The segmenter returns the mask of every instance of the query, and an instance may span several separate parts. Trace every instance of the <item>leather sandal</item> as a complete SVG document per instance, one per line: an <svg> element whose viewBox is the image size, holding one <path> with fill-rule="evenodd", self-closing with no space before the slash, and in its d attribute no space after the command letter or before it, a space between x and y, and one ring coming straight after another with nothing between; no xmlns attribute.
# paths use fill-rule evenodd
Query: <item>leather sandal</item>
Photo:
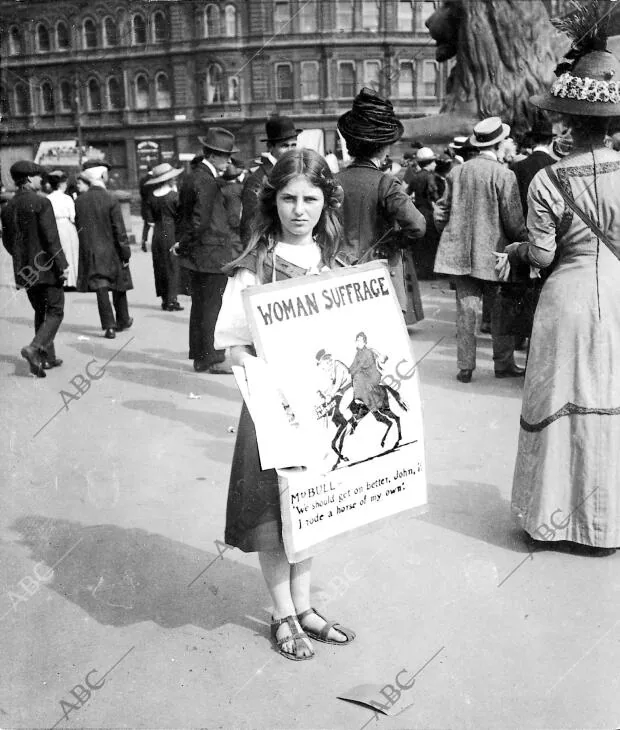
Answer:
<svg viewBox="0 0 620 730"><path fill-rule="evenodd" d="M314 658L314 652L307 656L302 656L298 654L305 645L302 640L310 638L304 631L299 631L297 627L301 628L295 616L290 615L282 619L274 619L272 616L271 631L272 640L278 648L280 654L289 659L295 661L302 661ZM288 624L290 635L284 637L278 640L277 635L278 628L284 623ZM282 647L285 643L293 640L295 649L295 653L285 652Z"/></svg>
<svg viewBox="0 0 620 730"><path fill-rule="evenodd" d="M355 639L356 635L354 631L342 626L338 623L333 621L327 621L315 608L310 608L297 616L301 627L311 639L324 643L335 645L345 645L349 644ZM314 613L321 619L326 622L320 632L316 632L303 626L302 619ZM347 640L343 641L332 640L327 638L330 630L332 628L345 636Z"/></svg>

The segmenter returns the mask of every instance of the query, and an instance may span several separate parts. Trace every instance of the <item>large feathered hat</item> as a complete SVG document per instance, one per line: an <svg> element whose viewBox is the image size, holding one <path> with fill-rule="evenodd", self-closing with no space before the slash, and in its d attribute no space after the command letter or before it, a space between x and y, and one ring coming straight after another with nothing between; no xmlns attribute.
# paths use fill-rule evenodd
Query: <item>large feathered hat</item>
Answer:
<svg viewBox="0 0 620 730"><path fill-rule="evenodd" d="M572 46L565 56L566 60L557 66L555 72L558 77L548 92L531 97L530 102L541 109L579 116L594 116L607 117L620 116L620 63L607 48L608 27L610 16L618 4L613 0L587 0L580 2L574 1L575 9L565 17L555 20L554 25L572 39Z"/></svg>

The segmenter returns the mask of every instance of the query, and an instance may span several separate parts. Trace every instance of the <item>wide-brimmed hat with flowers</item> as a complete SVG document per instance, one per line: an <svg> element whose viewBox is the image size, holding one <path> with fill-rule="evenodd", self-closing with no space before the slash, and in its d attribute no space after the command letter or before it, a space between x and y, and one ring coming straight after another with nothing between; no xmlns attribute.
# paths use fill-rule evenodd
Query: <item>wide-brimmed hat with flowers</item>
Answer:
<svg viewBox="0 0 620 730"><path fill-rule="evenodd" d="M152 177L144 183L147 186L159 185L180 175L183 171L183 169L175 169L168 163L161 163L153 168L151 172Z"/></svg>
<svg viewBox="0 0 620 730"><path fill-rule="evenodd" d="M620 116L620 63L607 48L607 28L610 14L617 4L608 0L589 0L588 4L578 4L573 12L554 22L557 28L563 31L573 39L572 45L565 57L566 61L559 64L555 70L557 78L548 92L531 97L531 103L541 109L577 116L610 117Z"/></svg>

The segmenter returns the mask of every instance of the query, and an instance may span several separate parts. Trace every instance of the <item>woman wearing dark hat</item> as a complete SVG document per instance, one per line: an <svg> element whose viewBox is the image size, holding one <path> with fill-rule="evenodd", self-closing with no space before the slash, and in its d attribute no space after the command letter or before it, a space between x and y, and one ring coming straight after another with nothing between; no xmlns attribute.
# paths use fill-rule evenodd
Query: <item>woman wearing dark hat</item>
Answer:
<svg viewBox="0 0 620 730"><path fill-rule="evenodd" d="M175 169L168 163L163 163L154 167L149 178L145 183L145 188L151 192L147 197L147 220L152 221L154 226L151 248L153 261L156 295L162 299L161 308L166 311L180 311L184 309L177 301L179 281L179 265L178 258L170 252L176 241L175 230L175 222L178 215L178 198L176 179L184 170Z"/></svg>
<svg viewBox="0 0 620 730"><path fill-rule="evenodd" d="M620 543L620 382L614 369L620 357L620 154L605 147L604 140L609 120L620 115L620 63L607 49L601 20L602 6L598 1L563 20L562 29L577 39L567 57L574 59L555 70L560 74L549 92L532 98L532 103L542 109L563 114L572 130L574 149L569 155L541 171L533 178L528 195L529 242L508 246L509 261L523 261L537 267L549 266L558 250L558 263L544 286L535 316L524 391L519 442L511 505L523 528L537 541L568 541L596 548L593 554L610 554Z"/></svg>
<svg viewBox="0 0 620 730"><path fill-rule="evenodd" d="M67 186L67 174L59 169L48 174L48 181L52 191L48 196L53 208L62 248L69 265L65 286L66 289L76 289L79 255L79 241L75 221L75 205L73 199L66 194Z"/></svg>
<svg viewBox="0 0 620 730"><path fill-rule="evenodd" d="M403 134L403 126L394 114L392 103L379 97L372 89L364 88L355 98L352 109L338 119L338 129L344 138L353 162L336 176L345 193L343 209L344 237L338 259L348 265L375 258L387 258L393 280L403 311L407 312L407 323L414 323L424 318L418 285L413 267L409 268L408 285L405 289L402 250L425 234L425 219L401 187L400 181L391 174L381 172L381 167L391 147Z"/></svg>

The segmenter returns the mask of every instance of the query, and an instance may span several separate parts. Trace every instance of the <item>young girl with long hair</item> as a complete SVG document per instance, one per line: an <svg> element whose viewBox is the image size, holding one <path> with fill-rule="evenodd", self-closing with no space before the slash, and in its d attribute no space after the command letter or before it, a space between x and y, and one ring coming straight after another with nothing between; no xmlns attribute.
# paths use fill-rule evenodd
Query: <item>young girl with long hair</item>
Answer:
<svg viewBox="0 0 620 730"><path fill-rule="evenodd" d="M333 266L341 234L339 214L343 193L322 156L309 149L294 149L285 154L277 163L261 190L251 238L243 254L227 266L225 272L234 274L227 286L215 333L217 348L229 348L232 364L241 366L256 354L242 303L242 291L247 287L319 272ZM314 652L310 639L332 644L349 644L355 637L354 632L324 618L310 606L310 580L311 558L295 564L289 563L283 548L278 479L275 469L261 470L255 430L245 403L242 409L231 473L227 509L225 542L246 552L258 552L261 569L273 602L272 638L283 656L298 661L313 658Z"/></svg>

